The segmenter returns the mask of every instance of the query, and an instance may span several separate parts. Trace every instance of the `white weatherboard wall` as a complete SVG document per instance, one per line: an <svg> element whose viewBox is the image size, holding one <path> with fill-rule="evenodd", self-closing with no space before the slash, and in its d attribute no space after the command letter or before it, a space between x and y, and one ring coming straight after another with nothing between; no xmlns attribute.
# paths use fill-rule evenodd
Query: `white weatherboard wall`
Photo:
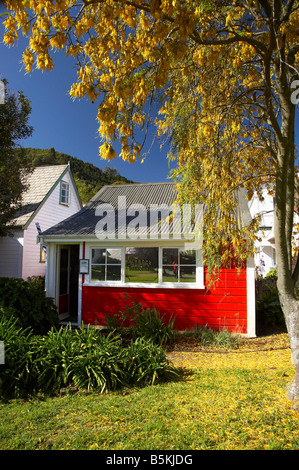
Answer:
<svg viewBox="0 0 299 470"><path fill-rule="evenodd" d="M60 199L60 181L56 186L41 208L30 223L24 234L23 267L22 276L24 280L31 276L45 276L45 263L40 263L40 246L37 242L37 236L38 234L35 223L38 222L42 231L44 231L49 228L79 211L81 207L77 198L69 173L66 173L62 180L70 184L70 203L68 206L59 203Z"/></svg>
<svg viewBox="0 0 299 470"><path fill-rule="evenodd" d="M249 207L252 217L253 217L260 213L261 217L260 230L258 231L258 235L261 240L255 243L256 252L254 257L255 265L257 269L257 273L264 276L272 269L276 267L276 261L275 248L273 236L274 224L274 200L273 196L268 194L266 189L263 189L263 199L261 202L255 194L249 203Z"/></svg>
<svg viewBox="0 0 299 470"><path fill-rule="evenodd" d="M24 242L22 230L16 230L13 237L7 236L1 238L0 249L0 277L13 277L20 278L22 275L22 264L23 242Z"/></svg>
<svg viewBox="0 0 299 470"><path fill-rule="evenodd" d="M269 195L265 187L263 191L263 199L261 202L255 194L249 204L249 209L252 216L253 217L260 213L261 219L260 228L258 232L258 235L261 241L256 241L255 244L256 252L254 258L256 268L259 275L265 276L271 269L276 268L276 258L274 234L274 195ZM294 216L294 224L299 224L299 216L295 211ZM297 234L296 236L294 231L295 238L294 240L297 246L299 245L299 239Z"/></svg>

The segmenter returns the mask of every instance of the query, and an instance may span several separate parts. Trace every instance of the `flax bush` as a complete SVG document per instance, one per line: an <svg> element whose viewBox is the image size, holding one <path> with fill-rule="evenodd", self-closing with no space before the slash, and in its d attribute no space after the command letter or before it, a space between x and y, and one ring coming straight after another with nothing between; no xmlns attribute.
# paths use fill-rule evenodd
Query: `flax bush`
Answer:
<svg viewBox="0 0 299 470"><path fill-rule="evenodd" d="M37 383L38 371L36 367L36 347L37 339L33 334L31 329L18 326L18 320L9 314L6 310L4 314L4 309L0 306L0 339L3 343L5 348L5 353L4 355L5 363L0 366L0 395L7 396L13 396L20 397L29 393L35 393L37 390Z"/></svg>
<svg viewBox="0 0 299 470"><path fill-rule="evenodd" d="M129 345L124 345L121 336L113 333L106 335L91 327L86 328L82 327L73 331L70 327L52 328L45 336L35 335L31 331L17 326L16 319L4 317L0 321L0 339L5 345L5 364L0 366L1 396L15 397L39 393L47 395L55 395L63 388L74 386L81 390L96 391L103 393L129 386L137 386L153 384L161 380L175 378L176 370L167 360L163 349L149 340L141 339L132 340Z"/></svg>
<svg viewBox="0 0 299 470"><path fill-rule="evenodd" d="M233 349L239 347L242 342L241 336L236 333L231 333L228 329L224 328L219 330L215 330L207 326L197 326L193 329L184 332L184 335L193 337L199 340L202 347L216 346L217 347L225 347Z"/></svg>
<svg viewBox="0 0 299 470"><path fill-rule="evenodd" d="M74 385L81 389L90 390L96 390L103 393L112 390L117 390L128 383L127 372L124 368L122 340L120 336L111 334L111 333L106 336L100 333L96 330L89 327L86 329L82 328L74 333L74 339L79 351L74 361L73 368L73 379Z"/></svg>
<svg viewBox="0 0 299 470"><path fill-rule="evenodd" d="M60 388L66 387L72 385L72 373L74 361L79 353L79 349L75 341L74 343L72 332L70 327L62 327L58 330L52 328L47 335L42 338L40 342L39 353L39 362L40 374L38 380L39 386L39 390L46 393L53 394L59 392Z"/></svg>
<svg viewBox="0 0 299 470"><path fill-rule="evenodd" d="M164 350L156 344L143 338L137 338L131 341L130 345L125 349L124 362L125 368L132 384L142 385L153 385L154 383L176 378L178 377L178 371L166 358Z"/></svg>
<svg viewBox="0 0 299 470"><path fill-rule="evenodd" d="M134 339L143 338L150 340L155 344L160 345L164 345L172 343L175 337L174 324L174 319L170 318L168 321L155 307L151 308L146 308L140 303L136 303L132 297L124 294L125 299L129 300L130 304L125 306L127 307L120 311L119 315L105 315L106 323L109 329L116 329L122 332L127 324L129 333Z"/></svg>

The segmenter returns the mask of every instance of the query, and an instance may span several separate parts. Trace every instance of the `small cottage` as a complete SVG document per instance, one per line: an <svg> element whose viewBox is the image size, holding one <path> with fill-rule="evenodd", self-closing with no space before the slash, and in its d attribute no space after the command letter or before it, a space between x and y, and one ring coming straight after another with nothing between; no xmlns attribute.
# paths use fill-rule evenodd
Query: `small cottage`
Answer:
<svg viewBox="0 0 299 470"><path fill-rule="evenodd" d="M47 246L47 295L54 298L58 307L60 319L71 322L75 325L83 324L104 325L106 315L116 315L127 303L124 293L145 307L154 307L168 318L175 317L175 328L182 330L205 324L216 329L224 328L255 337L255 289L254 266L251 259L240 271L232 267L220 269L216 284L209 288L207 280L207 272L203 264L201 253L202 209L200 205L192 209L187 203L182 208L175 206L176 194L176 185L171 182L158 183L115 185L103 187L81 211L53 227L40 233L41 244ZM250 223L251 219L245 195L240 193L236 217L243 223Z"/></svg>
<svg viewBox="0 0 299 470"><path fill-rule="evenodd" d="M45 276L46 256L46 250L45 245L41 245L37 239L38 234L41 230L45 230L79 211L82 207L81 201L69 165L49 165L35 168L26 181L28 188L22 196L22 207L10 222L12 235L0 238L0 277L27 278L33 276Z"/></svg>

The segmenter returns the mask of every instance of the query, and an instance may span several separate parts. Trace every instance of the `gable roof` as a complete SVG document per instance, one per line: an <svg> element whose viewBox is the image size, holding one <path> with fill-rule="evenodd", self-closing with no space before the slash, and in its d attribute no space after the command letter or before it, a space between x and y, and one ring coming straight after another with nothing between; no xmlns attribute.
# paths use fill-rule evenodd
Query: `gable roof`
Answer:
<svg viewBox="0 0 299 470"><path fill-rule="evenodd" d="M119 197L125 197L126 209L133 204L142 204L148 211L151 204L165 204L170 207L175 200L177 195L176 186L173 182L164 182L162 183L147 183L119 184L102 187L96 194L80 211L42 233L42 236L47 237L61 236L62 237L77 237L91 236L95 237L95 227L99 220L99 216L95 214L96 208L102 204L110 204L116 212L118 211Z"/></svg>
<svg viewBox="0 0 299 470"><path fill-rule="evenodd" d="M40 208L53 190L69 169L68 163L63 165L53 165L37 167L26 177L26 184L28 184L28 189L22 194L22 206L20 210L19 209L10 223L15 226L25 228L29 224L31 219Z"/></svg>
<svg viewBox="0 0 299 470"><path fill-rule="evenodd" d="M96 214L96 210L100 205L109 204L115 210L116 220L115 232L117 233L118 215L118 209L123 208L128 209L131 205L136 204L144 206L147 211L147 222L146 226L141 228L143 233L148 233L150 225L149 222L149 210L151 205L154 205L171 207L174 203L177 197L176 183L172 182L163 182L159 183L146 183L124 184L105 186L78 212L70 217L41 233L41 237L46 238L96 238L96 226L100 219L100 214ZM244 192L239 194L239 206L236 213L236 218L239 224L247 225L251 220L251 218ZM126 221L127 225L135 216L127 216ZM122 202L126 205L120 206L120 197L126 198ZM175 227L172 231L175 232Z"/></svg>

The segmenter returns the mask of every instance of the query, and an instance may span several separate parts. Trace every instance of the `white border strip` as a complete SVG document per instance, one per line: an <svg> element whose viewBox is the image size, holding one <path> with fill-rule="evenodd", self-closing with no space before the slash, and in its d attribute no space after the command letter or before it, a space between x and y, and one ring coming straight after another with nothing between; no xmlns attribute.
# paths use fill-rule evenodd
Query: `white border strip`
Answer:
<svg viewBox="0 0 299 470"><path fill-rule="evenodd" d="M256 337L256 306L255 283L255 267L253 258L248 258L247 263L247 287L247 337Z"/></svg>

